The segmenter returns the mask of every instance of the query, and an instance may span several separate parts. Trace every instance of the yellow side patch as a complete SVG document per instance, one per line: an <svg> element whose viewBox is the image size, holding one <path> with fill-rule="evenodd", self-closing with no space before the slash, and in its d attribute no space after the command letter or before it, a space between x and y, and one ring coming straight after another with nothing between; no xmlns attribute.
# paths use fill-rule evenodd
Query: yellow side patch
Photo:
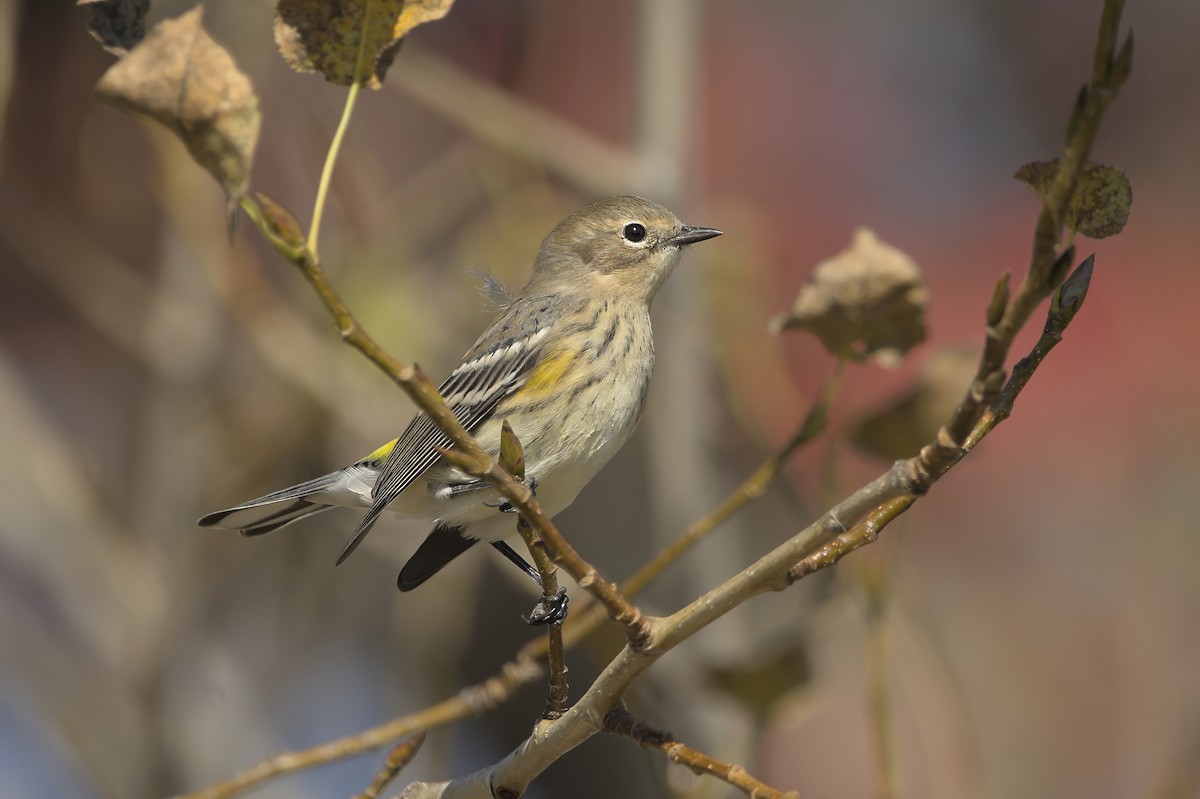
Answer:
<svg viewBox="0 0 1200 799"><path fill-rule="evenodd" d="M381 446L359 461L360 463L365 462L378 460L382 461L388 457L396 445L398 437Z"/></svg>
<svg viewBox="0 0 1200 799"><path fill-rule="evenodd" d="M549 354L538 364L530 375L520 393L535 397L556 387L560 383L575 359L566 350L555 353Z"/></svg>

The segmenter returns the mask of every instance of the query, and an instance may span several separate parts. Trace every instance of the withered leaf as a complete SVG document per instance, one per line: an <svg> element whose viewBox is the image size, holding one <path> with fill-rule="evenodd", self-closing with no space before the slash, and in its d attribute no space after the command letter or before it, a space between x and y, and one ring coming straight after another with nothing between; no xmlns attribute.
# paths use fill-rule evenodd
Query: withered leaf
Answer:
<svg viewBox="0 0 1200 799"><path fill-rule="evenodd" d="M349 86L358 79L371 88L378 89L403 37L415 26L446 16L454 0L344 0L334 3L324 0L277 0L275 23L275 37L278 49L289 65L298 72L318 71L331 83ZM363 59L360 76L360 51Z"/></svg>
<svg viewBox="0 0 1200 799"><path fill-rule="evenodd" d="M123 56L137 44L145 35L144 18L149 8L149 0L77 0L77 5L90 7L91 14L87 27L90 34L109 52L118 56Z"/></svg>
<svg viewBox="0 0 1200 799"><path fill-rule="evenodd" d="M260 125L259 103L249 80L238 68L228 52L208 36L202 25L203 8L199 6L179 17L159 23L130 53L108 69L97 84L97 98L124 111L145 114L173 131L182 139L192 157L222 184L233 206L246 190Z"/></svg>
<svg viewBox="0 0 1200 799"><path fill-rule="evenodd" d="M1128 178L1120 168L1089 162L1084 168L1068 206L1066 225L1089 238L1097 239L1115 235L1121 231L1126 223L1131 209L1132 191ZM1060 159L1050 161L1034 162L1023 165L1015 174L1016 178L1028 184L1043 203L1058 172Z"/></svg>
<svg viewBox="0 0 1200 799"><path fill-rule="evenodd" d="M910 389L887 407L858 421L850 434L850 442L864 452L889 461L910 457L918 452L922 446L933 440L940 426L948 420L974 378L979 356L977 349L969 347L956 347L942 350L932 355L922 366Z"/></svg>
<svg viewBox="0 0 1200 799"><path fill-rule="evenodd" d="M808 330L815 334L833 355L860 360L872 355L883 366L894 366L906 352L925 338L924 316L927 294L919 268L905 253L880 241L873 231L862 227L856 233L850 248L818 264L809 280L801 290L790 311L771 321L774 331L797 328Z"/></svg>

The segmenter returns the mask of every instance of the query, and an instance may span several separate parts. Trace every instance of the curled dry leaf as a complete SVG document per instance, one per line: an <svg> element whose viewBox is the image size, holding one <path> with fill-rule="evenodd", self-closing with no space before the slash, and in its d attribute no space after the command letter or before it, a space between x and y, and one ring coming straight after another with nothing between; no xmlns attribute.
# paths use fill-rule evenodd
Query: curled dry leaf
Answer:
<svg viewBox="0 0 1200 799"><path fill-rule="evenodd" d="M88 32L109 52L118 56L123 56L141 41L145 34L144 19L149 7L149 0L77 0L77 5L88 6L92 13L87 25Z"/></svg>
<svg viewBox="0 0 1200 799"><path fill-rule="evenodd" d="M927 294L919 268L905 253L880 241L873 231L863 228L857 231L850 248L818 264L812 276L800 292L791 311L772 320L773 330L800 328L813 332L834 356L860 359L871 355L884 366L894 366L909 349L925 339L924 316Z"/></svg>
<svg viewBox="0 0 1200 799"><path fill-rule="evenodd" d="M1132 191L1128 178L1120 168L1090 162L1084 169L1069 204L1065 223L1073 230L1095 240L1118 234L1126 223L1131 209ZM1059 170L1059 159L1045 162L1033 162L1023 165L1015 174L1016 178L1026 183L1044 203Z"/></svg>
<svg viewBox="0 0 1200 799"><path fill-rule="evenodd" d="M446 16L454 0L345 0L335 3L324 0L277 0L275 23L275 36L278 49L289 65L298 72L318 71L331 83L349 86L358 79L371 88L378 89L404 35L416 26ZM364 62L359 66L360 51Z"/></svg>
<svg viewBox="0 0 1200 799"><path fill-rule="evenodd" d="M176 19L162 21L128 54L105 72L95 90L99 99L124 111L145 114L177 133L194 159L221 183L233 204L246 192L254 149L258 138L260 122L259 104L249 80L238 68L228 52L208 36L202 25L202 7L197 7Z"/></svg>
<svg viewBox="0 0 1200 799"><path fill-rule="evenodd" d="M954 347L937 352L924 363L911 388L891 405L858 421L850 434L851 443L864 452L889 461L910 457L935 437L940 426L948 420L975 375L978 362L978 351L970 347Z"/></svg>

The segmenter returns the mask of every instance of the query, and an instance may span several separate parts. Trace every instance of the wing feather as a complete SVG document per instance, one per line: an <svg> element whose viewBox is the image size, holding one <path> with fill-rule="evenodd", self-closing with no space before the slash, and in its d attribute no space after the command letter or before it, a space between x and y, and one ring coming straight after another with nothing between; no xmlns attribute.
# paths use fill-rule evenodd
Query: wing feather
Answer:
<svg viewBox="0 0 1200 799"><path fill-rule="evenodd" d="M550 328L544 322L544 307L528 314L528 302L520 302L511 307L468 353L460 364L439 387L439 393L459 421L469 432L473 432L488 419L500 401L523 385L541 357ZM338 563L343 562L357 547L384 509L439 459L438 448L450 447L451 441L423 412L414 418L399 438L383 465L372 492L372 503L358 528L339 556ZM497 337L502 340L489 346Z"/></svg>

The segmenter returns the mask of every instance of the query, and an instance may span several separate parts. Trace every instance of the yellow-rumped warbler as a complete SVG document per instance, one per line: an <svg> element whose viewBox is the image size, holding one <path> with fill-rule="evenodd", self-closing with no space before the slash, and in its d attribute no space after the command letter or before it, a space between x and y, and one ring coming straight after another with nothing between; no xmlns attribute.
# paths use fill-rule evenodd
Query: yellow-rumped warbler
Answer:
<svg viewBox="0 0 1200 799"><path fill-rule="evenodd" d="M543 241L530 279L516 296L502 295L503 312L468 351L439 389L444 401L485 450L498 453L502 421L507 420L524 446L527 476L536 483L538 501L549 516L563 510L631 435L644 408L654 361L649 304L678 261L682 247L720 235L721 230L683 225L670 211L646 199L626 196L600 200L565 218ZM339 564L353 552L384 509L435 522L433 530L400 572L398 583L402 592L414 588L479 540L486 540L532 575L537 574L502 541L516 533L514 519L498 512L499 496L489 484L466 475L441 459L435 449L451 443L424 414L417 415L399 437L346 468L201 518L201 526L235 529L248 536L267 533L334 506L367 507L367 514L337 560Z"/></svg>

